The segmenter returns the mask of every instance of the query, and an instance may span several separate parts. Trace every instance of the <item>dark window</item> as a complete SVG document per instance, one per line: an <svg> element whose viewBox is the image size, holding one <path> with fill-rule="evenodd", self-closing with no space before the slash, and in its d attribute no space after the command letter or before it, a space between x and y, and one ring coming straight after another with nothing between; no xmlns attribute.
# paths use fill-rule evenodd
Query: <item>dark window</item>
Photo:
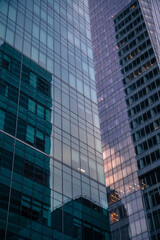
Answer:
<svg viewBox="0 0 160 240"><path fill-rule="evenodd" d="M16 121L16 116L12 114L7 112L6 115L5 123L5 127L4 127L6 132L7 132L12 135L16 134L15 133Z"/></svg>
<svg viewBox="0 0 160 240"><path fill-rule="evenodd" d="M19 155L15 155L14 166L14 171L19 174L23 176L24 161L24 159L23 158L18 156Z"/></svg>
<svg viewBox="0 0 160 240"><path fill-rule="evenodd" d="M4 81L3 83L1 79L0 82L1 80L0 87L0 95L7 97L8 95L8 86Z"/></svg>
<svg viewBox="0 0 160 240"><path fill-rule="evenodd" d="M22 81L26 82L28 85L29 81L30 72L28 68L26 68L23 64L22 69Z"/></svg>
<svg viewBox="0 0 160 240"><path fill-rule="evenodd" d="M10 71L11 67L11 58L6 55L3 55L2 63L2 67L8 71Z"/></svg>
<svg viewBox="0 0 160 240"><path fill-rule="evenodd" d="M84 240L92 240L93 238L92 234L92 230L90 226L88 226L86 225L88 224L84 225L83 230L83 234Z"/></svg>
<svg viewBox="0 0 160 240"><path fill-rule="evenodd" d="M20 72L21 66L20 62L17 61L13 59L12 62L12 73L19 78L20 76Z"/></svg>
<svg viewBox="0 0 160 240"><path fill-rule="evenodd" d="M18 102L18 89L17 89L11 85L10 84L8 91L8 99L16 103Z"/></svg>
<svg viewBox="0 0 160 240"><path fill-rule="evenodd" d="M32 163L26 162L24 164L24 177L29 178L29 179L38 183L42 185L48 186L49 180L49 176L48 172L44 169L41 169L35 166Z"/></svg>
<svg viewBox="0 0 160 240"><path fill-rule="evenodd" d="M18 123L17 134L17 138L21 139L21 140L25 141L26 137L26 125L25 121L21 120L23 119L18 119Z"/></svg>
<svg viewBox="0 0 160 240"><path fill-rule="evenodd" d="M40 77L38 77L37 85L37 89L44 94L48 96L50 96L50 84L42 78Z"/></svg>
<svg viewBox="0 0 160 240"><path fill-rule="evenodd" d="M151 231L155 230L154 229L153 220L151 214L149 214L148 217L150 230Z"/></svg>
<svg viewBox="0 0 160 240"><path fill-rule="evenodd" d="M35 144L37 148L43 151L45 150L45 144L44 140L41 139L37 137L36 138Z"/></svg>
<svg viewBox="0 0 160 240"><path fill-rule="evenodd" d="M26 110L28 107L28 96L22 92L20 94L20 106L24 107Z"/></svg>
<svg viewBox="0 0 160 240"><path fill-rule="evenodd" d="M25 162L24 165L24 177L26 177L32 180L33 180L34 170L34 166L31 164Z"/></svg>
<svg viewBox="0 0 160 240"><path fill-rule="evenodd" d="M160 169L158 169L156 173L158 182L160 182Z"/></svg>
<svg viewBox="0 0 160 240"><path fill-rule="evenodd" d="M3 167L11 170L12 166L13 154L10 152L4 149L1 149L1 166Z"/></svg>
<svg viewBox="0 0 160 240"><path fill-rule="evenodd" d="M0 184L0 205L1 209L7 209L8 207L8 202L9 198L8 200L9 196L9 187L5 186L7 185Z"/></svg>
<svg viewBox="0 0 160 240"><path fill-rule="evenodd" d="M155 197L156 205L159 205L160 203L160 194L158 190L155 192Z"/></svg>

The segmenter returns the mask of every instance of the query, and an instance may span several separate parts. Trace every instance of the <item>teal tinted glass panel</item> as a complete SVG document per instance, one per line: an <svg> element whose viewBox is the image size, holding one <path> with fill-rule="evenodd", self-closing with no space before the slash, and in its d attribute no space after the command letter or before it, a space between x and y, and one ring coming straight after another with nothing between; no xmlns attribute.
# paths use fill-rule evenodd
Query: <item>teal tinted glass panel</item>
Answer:
<svg viewBox="0 0 160 240"><path fill-rule="evenodd" d="M34 87L35 89L37 86L37 77L34 73L30 72L30 85Z"/></svg>
<svg viewBox="0 0 160 240"><path fill-rule="evenodd" d="M29 99L28 102L28 110L29 110L34 113L35 113L36 108L36 104L34 100Z"/></svg>
<svg viewBox="0 0 160 240"><path fill-rule="evenodd" d="M35 131L34 127L33 127L29 125L27 125L26 139L26 141L27 141L33 144L34 143L34 139Z"/></svg>
<svg viewBox="0 0 160 240"><path fill-rule="evenodd" d="M42 118L44 118L44 107L42 105L38 104L37 105L37 115L41 117Z"/></svg>
<svg viewBox="0 0 160 240"><path fill-rule="evenodd" d="M40 131L37 130L36 133L36 137L42 140L44 140L44 134Z"/></svg>
<svg viewBox="0 0 160 240"><path fill-rule="evenodd" d="M4 111L0 109L0 129L4 130L2 129L4 129L5 115L5 111Z"/></svg>

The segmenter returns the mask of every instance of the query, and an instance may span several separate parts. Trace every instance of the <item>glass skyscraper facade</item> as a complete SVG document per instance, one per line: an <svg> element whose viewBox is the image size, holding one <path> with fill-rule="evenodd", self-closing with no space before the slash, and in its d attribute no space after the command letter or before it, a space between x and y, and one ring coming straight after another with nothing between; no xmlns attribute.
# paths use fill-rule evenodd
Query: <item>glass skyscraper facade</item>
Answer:
<svg viewBox="0 0 160 240"><path fill-rule="evenodd" d="M104 163L111 228L111 232L112 240L123 239L149 239L156 240L160 239L160 152L159 148L160 144L159 120L160 116L160 87L159 56L160 47L159 40L160 35L159 31L160 1L142 0L131 1L127 0L102 0L98 1L94 0L90 0L89 4L93 45L93 50L95 66L101 132Z"/></svg>
<svg viewBox="0 0 160 240"><path fill-rule="evenodd" d="M110 239L109 232L109 220L107 212L107 204L100 134L95 80L94 73L88 4L87 0L49 1L29 0L24 1L14 0L0 0L0 7L0 143L0 239L5 240L14 239L18 240L42 239L47 240L52 239L56 240L63 239L69 240L74 239L96 239Z"/></svg>

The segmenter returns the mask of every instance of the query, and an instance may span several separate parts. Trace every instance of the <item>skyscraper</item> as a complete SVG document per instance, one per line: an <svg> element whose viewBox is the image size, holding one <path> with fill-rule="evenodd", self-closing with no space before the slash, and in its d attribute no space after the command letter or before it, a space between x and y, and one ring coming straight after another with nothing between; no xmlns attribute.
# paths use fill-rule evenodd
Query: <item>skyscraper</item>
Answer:
<svg viewBox="0 0 160 240"><path fill-rule="evenodd" d="M106 183L110 215L111 229L112 240L123 239L160 239L160 152L159 148L160 140L159 123L160 111L160 92L159 53L160 49L159 38L159 30L160 2L149 0L120 0L102 0L98 1L94 0L90 0L89 4L93 45L93 50L95 66L101 132Z"/></svg>
<svg viewBox="0 0 160 240"><path fill-rule="evenodd" d="M105 186L98 113L91 39L88 6L88 0L51 1L29 0L24 1L14 0L0 0L0 7L0 115L0 236L2 240L17 239L25 240L36 239L65 239L69 240L74 239L109 239L109 227L107 209L106 190Z"/></svg>

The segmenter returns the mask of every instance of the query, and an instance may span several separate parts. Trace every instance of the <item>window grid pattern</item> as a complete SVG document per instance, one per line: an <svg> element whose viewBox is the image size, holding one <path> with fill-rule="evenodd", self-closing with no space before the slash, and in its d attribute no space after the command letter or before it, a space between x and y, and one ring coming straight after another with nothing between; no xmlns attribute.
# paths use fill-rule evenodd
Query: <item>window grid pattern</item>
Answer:
<svg viewBox="0 0 160 240"><path fill-rule="evenodd" d="M0 167L1 171L0 186L0 210L3 217L0 229L0 235L4 239L12 238L29 240L34 238L41 239L110 239L109 230L109 220L107 210L107 203L99 125L96 89L95 83L88 4L88 0L76 1L22 1L15 0L11 1L1 0L0 5L0 14L1 18L0 27L0 96L1 100L0 109Z"/></svg>
<svg viewBox="0 0 160 240"><path fill-rule="evenodd" d="M152 113L153 109L157 108L160 96L159 93L159 69L156 57L154 53L154 46L149 44L153 41L148 41L148 29L146 30L144 40L149 43L144 46L144 44L144 43L137 48L137 52L131 53L129 49L126 53L131 57L127 59L128 65L121 54L120 59L120 64L123 66L121 71L124 77L123 82L125 90L126 96L126 101L128 108L128 114L131 128L132 140L135 147L135 151L139 169L143 169L143 174L148 175L149 167L152 162L156 162L158 167L159 153L159 145L160 141L159 126L159 115L157 111L155 114ZM156 184L152 181L151 185L147 185L147 189L144 181L140 182L141 187L142 185L144 200L144 208L145 206L147 217L149 211L152 216L154 215L155 207L159 207L159 188L154 187L152 186ZM135 31L145 31L147 24L143 23L142 22L143 28L136 28ZM143 118L146 113L149 119L148 113L152 115L149 122L146 118L143 122ZM157 237L157 232L154 227L151 232L151 235ZM139 42L138 36L134 39L134 34L131 35L135 41ZM147 50L142 50L143 45L146 49ZM139 171L138 175L141 176L141 171ZM148 226L151 224L148 220ZM159 183L157 180L157 184L159 187ZM151 178L154 180L154 177ZM152 174L154 175L154 171Z"/></svg>
<svg viewBox="0 0 160 240"><path fill-rule="evenodd" d="M150 37L139 1L99 1L97 5L95 0L91 0L89 5L90 9L92 38L93 38L93 51L94 55L98 101L100 120L100 125L102 140L103 155L110 217L112 239L150 239L149 227L148 226L142 192L145 188L142 181L139 181L137 163L138 157L135 150L135 145L133 133L137 131L141 131L142 126L146 128L148 132L145 132L145 136L151 144L154 144L154 134L150 133L152 128L151 111L151 106L158 111L157 88L158 77L159 72ZM135 120L146 114L149 119L150 117L150 122L145 121L145 125L136 126ZM149 93L153 104L148 102L147 95ZM142 105L137 108L135 112L131 109L142 103ZM157 148L154 154L158 157ZM137 142L142 142L140 137ZM148 154L152 152L148 150Z"/></svg>

